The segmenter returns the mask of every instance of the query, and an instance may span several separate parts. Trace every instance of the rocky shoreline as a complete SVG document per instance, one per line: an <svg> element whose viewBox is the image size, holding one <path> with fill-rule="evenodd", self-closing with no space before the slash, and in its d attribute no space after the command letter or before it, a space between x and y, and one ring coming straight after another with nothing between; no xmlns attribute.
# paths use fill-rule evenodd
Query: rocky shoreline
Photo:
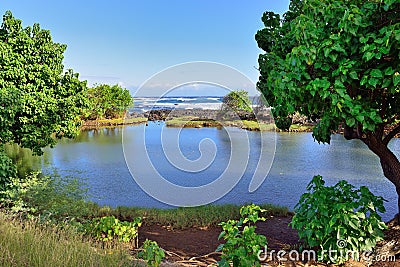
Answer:
<svg viewBox="0 0 400 267"><path fill-rule="evenodd" d="M269 110L258 111L256 115L252 112L241 112L237 113L231 112L227 112L219 110L195 109L182 110L174 109L176 110L161 109L159 110L153 110L142 113L133 113L129 114L129 118L146 118L150 121L166 121L168 120L186 117L194 117L201 120L238 120L236 119L244 120L257 121L255 120L270 122L272 119Z"/></svg>
<svg viewBox="0 0 400 267"><path fill-rule="evenodd" d="M231 111L227 111L206 109L186 109L188 110L176 109L172 110L168 109L161 109L153 110L141 113L134 112L126 114L126 119L107 119L87 121L83 124L82 129L87 130L98 128L111 127L116 127L128 125L135 125L144 123L160 121L165 121L169 127L193 127L197 128L206 127L212 127L229 126L242 128L248 130L258 131L264 129L280 131L282 131L274 126L274 121L269 109L257 109L253 112L242 112L236 113ZM296 115L293 119L294 126L288 132L310 132L313 125L304 117ZM189 121L191 123L185 123Z"/></svg>

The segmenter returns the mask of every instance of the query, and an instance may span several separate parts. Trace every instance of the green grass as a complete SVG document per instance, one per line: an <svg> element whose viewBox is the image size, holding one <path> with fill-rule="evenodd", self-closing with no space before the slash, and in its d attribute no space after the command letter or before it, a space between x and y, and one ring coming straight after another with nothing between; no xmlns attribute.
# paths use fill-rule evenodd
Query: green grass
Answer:
<svg viewBox="0 0 400 267"><path fill-rule="evenodd" d="M276 128L275 124L271 123L267 124L268 123L260 123L256 121L243 120L242 122L243 124L242 128L247 130L254 131L274 131Z"/></svg>
<svg viewBox="0 0 400 267"><path fill-rule="evenodd" d="M73 267L78 266L139 266L131 258L126 250L125 251L121 248L115 248L106 250L95 247L89 242L82 241L83 237L70 229L61 229L55 225L41 226L31 221L18 222L7 219L4 213L0 213L0 266L63 266L69 266Z"/></svg>
<svg viewBox="0 0 400 267"><path fill-rule="evenodd" d="M208 120L200 119L196 117L187 116L185 117L175 118L167 121L165 126L171 127L190 128L213 127L217 127L228 126L237 127L252 131L272 131L276 128L274 124L260 123L256 121L244 120L227 120L219 122L220 121Z"/></svg>
<svg viewBox="0 0 400 267"><path fill-rule="evenodd" d="M147 118L141 117L137 118L133 118L125 119L121 118L115 119L103 119L95 120L95 122L97 122L100 124L120 125L127 124L136 124L143 123L147 122Z"/></svg>
<svg viewBox="0 0 400 267"><path fill-rule="evenodd" d="M221 123L217 121L209 119L200 119L196 117L189 116L185 116L183 117L175 118L166 121L166 126L170 127L189 128L210 127L222 127Z"/></svg>
<svg viewBox="0 0 400 267"><path fill-rule="evenodd" d="M107 119L89 120L85 121L82 126L82 129L89 129L104 128L120 126L129 125L134 125L138 124L147 123L148 119L146 118L140 117L138 118L133 118L125 119L121 118L113 119Z"/></svg>
<svg viewBox="0 0 400 267"><path fill-rule="evenodd" d="M296 132L308 132L312 131L313 127L314 126L306 125L296 124L292 124L289 129L289 131Z"/></svg>
<svg viewBox="0 0 400 267"><path fill-rule="evenodd" d="M179 229L191 228L195 227L200 228L215 226L224 221L231 219L235 219L239 218L239 211L241 207L238 205L226 204L224 205L208 205L196 207L185 207L169 209L155 209L131 207L118 207L114 209L107 207L99 207L99 209L96 213L96 216L108 216L113 215L122 220L131 220L136 217L142 217L144 223L148 225L157 224ZM265 204L260 206L268 211L264 215L266 216L285 216L289 215L288 208L266 204Z"/></svg>

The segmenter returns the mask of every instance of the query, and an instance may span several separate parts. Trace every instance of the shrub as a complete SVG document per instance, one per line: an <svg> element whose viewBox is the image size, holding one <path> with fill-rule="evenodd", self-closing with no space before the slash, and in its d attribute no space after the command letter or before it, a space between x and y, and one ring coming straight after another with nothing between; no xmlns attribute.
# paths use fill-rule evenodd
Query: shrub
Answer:
<svg viewBox="0 0 400 267"><path fill-rule="evenodd" d="M17 176L17 172L16 167L8 156L2 153L2 149L0 149L0 189L4 190L7 186L11 179L12 178Z"/></svg>
<svg viewBox="0 0 400 267"><path fill-rule="evenodd" d="M318 254L320 261L331 262L340 264L347 260L350 255L355 256L357 260L361 253L372 250L378 241L382 240L384 235L383 231L386 227L377 211L384 212L383 198L372 194L367 187L363 186L357 189L346 181L339 181L335 186L324 186L325 183L321 176L314 176L312 180L307 187L307 192L302 195L299 202L295 208L295 214L290 225L298 231L299 237L304 241L306 246L313 247L320 247ZM325 252L332 251L331 255Z"/></svg>
<svg viewBox="0 0 400 267"><path fill-rule="evenodd" d="M118 85L111 86L106 84L100 84L88 89L88 96L90 108L87 111L89 119L93 119L106 118L111 119L124 117L127 109L133 105L133 100L129 92L129 90L125 89Z"/></svg>
<svg viewBox="0 0 400 267"><path fill-rule="evenodd" d="M146 261L148 266L152 266L156 267L160 266L161 261L164 259L165 255L164 250L158 246L157 242L146 239L143 244L141 248L142 250L138 253L137 257L142 259Z"/></svg>
<svg viewBox="0 0 400 267"><path fill-rule="evenodd" d="M52 177L43 175L39 172L34 172L23 178L15 177L11 179L6 189L0 192L1 198L1 206L15 213L22 214L28 216L35 216L39 215L48 219L63 220L67 217L70 219L74 217L80 217L89 213L90 206L85 202L87 189L83 188L82 183L76 179L71 177L61 177L55 174Z"/></svg>
<svg viewBox="0 0 400 267"><path fill-rule="evenodd" d="M258 221L265 221L265 217L259 217L259 213L266 212L258 206L252 204L247 206L243 206L240 210L240 214L241 218L238 220L230 220L220 223L223 230L219 236L219 239L223 238L227 243L219 245L216 251L222 251L221 259L218 263L218 266L229 267L231 262L235 267L260 266L260 261L258 257L258 252L267 245L266 237L255 233L256 228L255 223Z"/></svg>
<svg viewBox="0 0 400 267"><path fill-rule="evenodd" d="M132 242L137 248L138 239L138 229L141 225L142 221L140 217L135 218L132 222L125 221L121 221L113 216L105 216L105 217L93 219L88 228L88 232L92 235L98 240L103 242L117 240L121 242Z"/></svg>

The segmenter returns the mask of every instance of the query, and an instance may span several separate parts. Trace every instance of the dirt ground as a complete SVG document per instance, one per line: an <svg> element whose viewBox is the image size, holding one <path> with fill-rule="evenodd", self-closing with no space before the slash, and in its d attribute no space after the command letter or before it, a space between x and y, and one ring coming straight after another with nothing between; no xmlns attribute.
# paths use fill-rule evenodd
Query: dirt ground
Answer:
<svg viewBox="0 0 400 267"><path fill-rule="evenodd" d="M212 227L203 229L193 228L181 230L175 229L169 229L160 225L143 225L139 231L139 244L148 239L155 240L166 252L166 258L164 266L210 266L216 263L219 259L220 253L216 253L215 250L221 242L218 237L221 231L221 227ZM290 215L287 217L270 217L264 222L257 224L257 232L266 236L268 243L268 251L276 250L277 251L282 250L289 251L298 247L298 237L297 232L288 226L291 219ZM264 266L330 266L325 264L317 264L313 262L268 261ZM397 240L400 246L400 227L390 223L389 229L386 233L386 240ZM369 265L369 266L386 267L400 267L400 258L398 254L395 262L391 261L385 261L375 262ZM353 267L357 267L368 266L366 262L362 263L358 262L350 261L344 266ZM384 245L383 241L380 245Z"/></svg>

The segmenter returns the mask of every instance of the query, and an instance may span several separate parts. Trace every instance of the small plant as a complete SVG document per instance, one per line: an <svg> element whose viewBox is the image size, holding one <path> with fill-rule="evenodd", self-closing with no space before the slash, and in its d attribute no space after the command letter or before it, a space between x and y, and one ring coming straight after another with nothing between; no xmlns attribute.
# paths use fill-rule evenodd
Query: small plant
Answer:
<svg viewBox="0 0 400 267"><path fill-rule="evenodd" d="M17 176L17 172L16 167L13 163L11 159L5 154L3 153L3 149L1 146L0 151L0 189L2 190L6 189L11 179Z"/></svg>
<svg viewBox="0 0 400 267"><path fill-rule="evenodd" d="M218 263L218 266L227 267L232 263L234 267L260 266L260 260L258 257L258 252L266 246L267 242L266 237L255 233L256 228L255 223L259 221L265 221L265 217L260 217L259 213L266 212L257 205L252 204L247 206L243 206L240 210L240 214L241 218L238 220L230 220L220 223L223 230L219 236L219 239L223 238L227 243L219 245L216 251L222 251L221 259Z"/></svg>
<svg viewBox="0 0 400 267"><path fill-rule="evenodd" d="M306 246L311 247L320 247L321 250L318 252L319 260L326 262L330 262L341 264L354 254L357 260L361 252L372 251L378 241L382 240L384 235L383 231L387 227L377 212L384 212L383 198L372 194L367 187L363 186L357 189L346 181L339 181L335 186L324 186L325 183L321 176L314 176L312 180L307 187L308 192L304 193L295 208L295 214L290 225L298 231L299 237L304 241Z"/></svg>
<svg viewBox="0 0 400 267"><path fill-rule="evenodd" d="M138 254L138 258L140 258L146 261L148 266L158 267L165 256L165 253L163 249L159 247L156 241L153 241L146 239L143 244L141 248L141 250Z"/></svg>
<svg viewBox="0 0 400 267"><path fill-rule="evenodd" d="M115 240L122 242L133 242L134 240L134 245L137 247L138 228L140 227L142 223L140 217L135 218L132 222L125 221L121 221L113 216L104 216L106 217L98 218L94 219L90 225L88 232L92 234L97 239L104 242Z"/></svg>

